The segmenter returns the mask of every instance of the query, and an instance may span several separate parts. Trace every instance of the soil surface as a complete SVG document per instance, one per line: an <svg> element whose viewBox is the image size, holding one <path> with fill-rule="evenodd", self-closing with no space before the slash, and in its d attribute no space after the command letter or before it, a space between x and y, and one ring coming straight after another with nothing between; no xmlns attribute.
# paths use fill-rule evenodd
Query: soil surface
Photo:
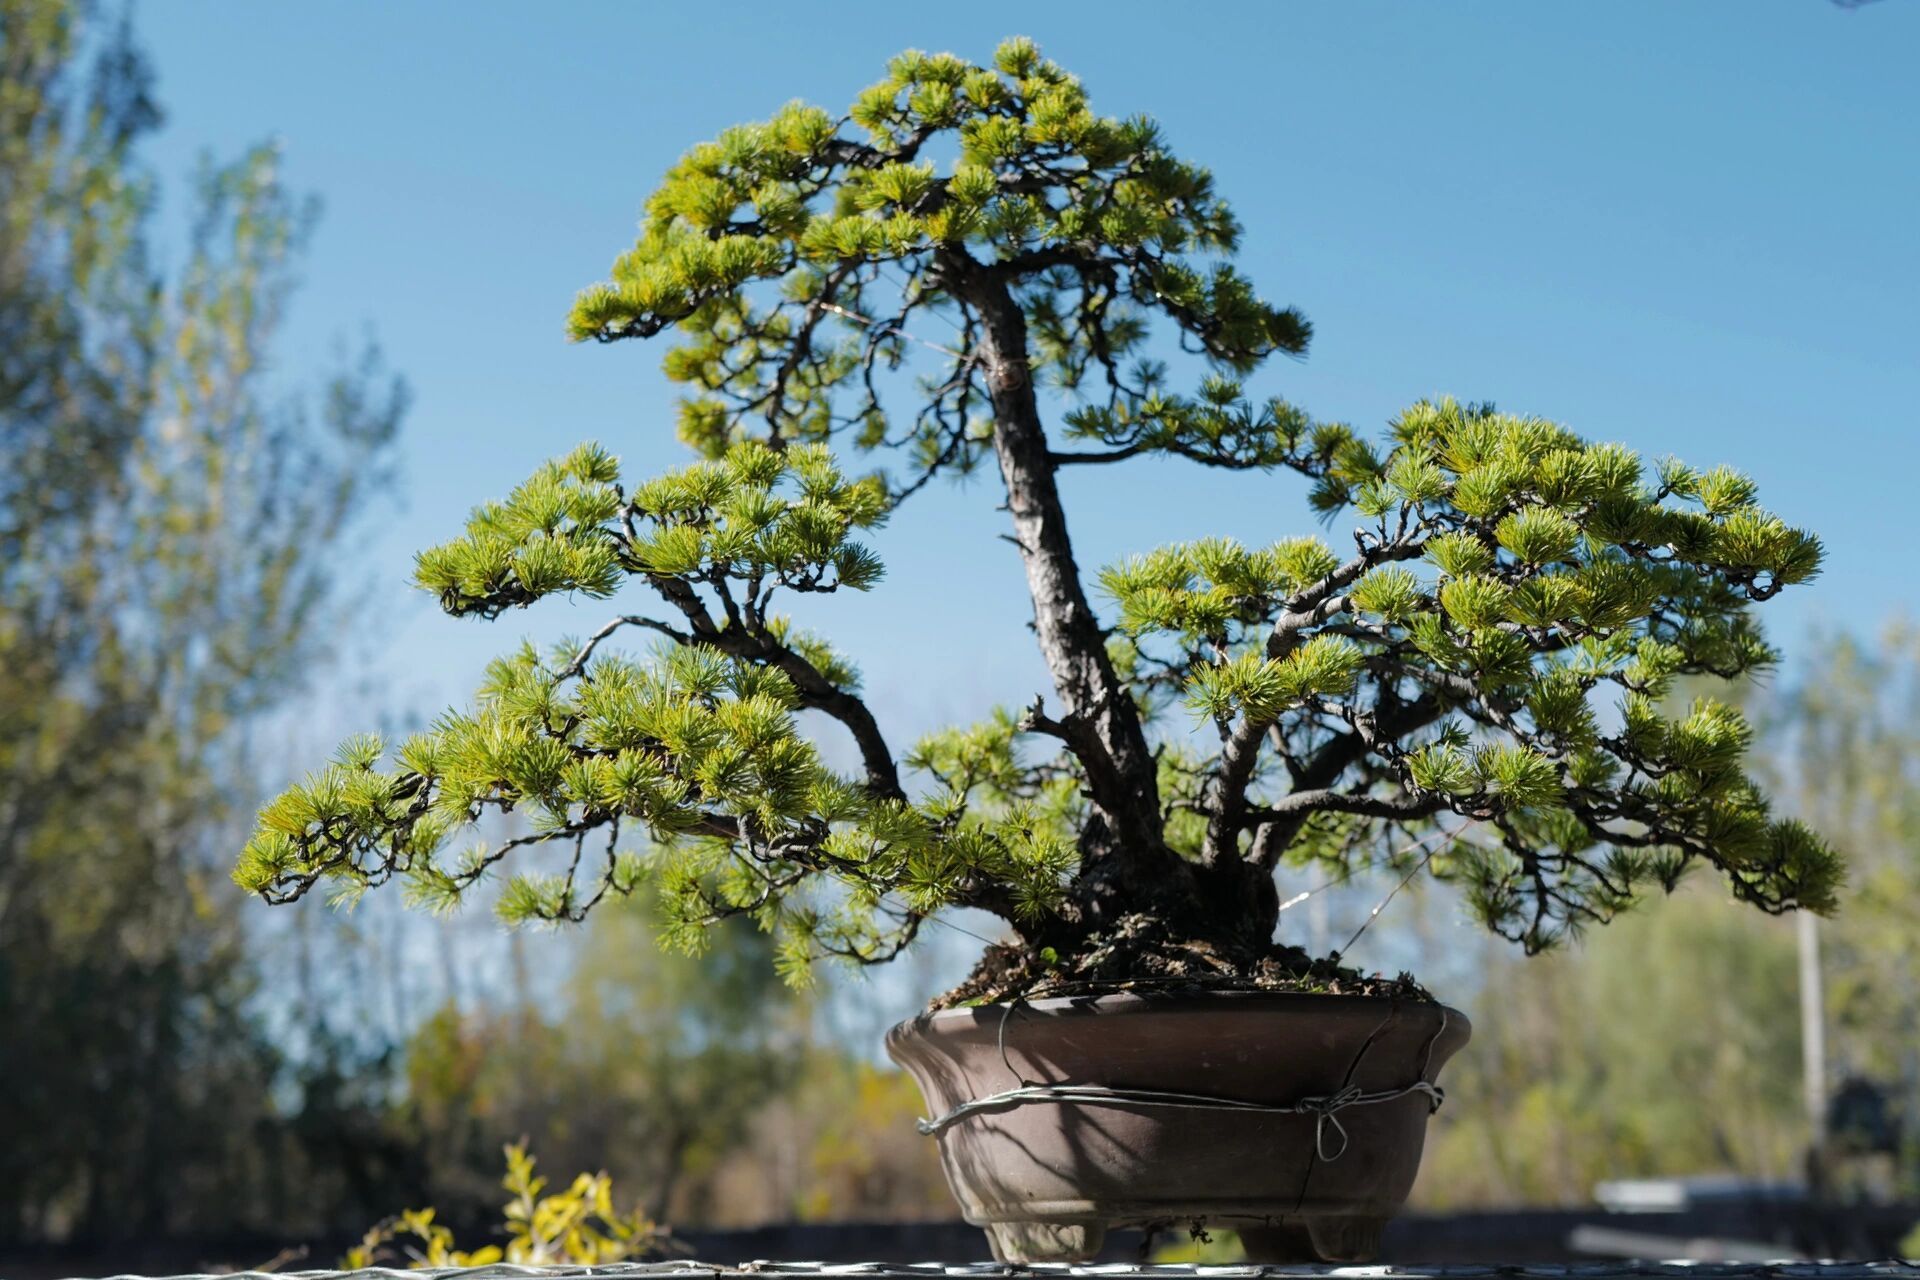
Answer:
<svg viewBox="0 0 1920 1280"><path fill-rule="evenodd" d="M1152 990L1255 990L1390 997L1432 1003L1435 999L1408 974L1388 977L1342 966L1337 955L1316 960L1301 948L1276 944L1258 953L1231 951L1208 941L1171 938L1157 919L1143 915L1126 916L1071 955L1063 956L1000 944L990 946L966 981L932 1001L930 1011L1014 1000Z"/></svg>

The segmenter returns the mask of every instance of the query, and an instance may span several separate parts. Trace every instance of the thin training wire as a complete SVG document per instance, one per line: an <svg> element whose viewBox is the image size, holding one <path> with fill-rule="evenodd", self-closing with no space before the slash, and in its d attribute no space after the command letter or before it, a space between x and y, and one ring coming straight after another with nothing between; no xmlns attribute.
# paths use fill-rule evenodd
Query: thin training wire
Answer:
<svg viewBox="0 0 1920 1280"><path fill-rule="evenodd" d="M1278 911L1283 912L1344 883L1357 875L1391 866L1396 859L1423 848L1431 842L1459 834L1476 825L1479 820L1474 819L1455 829L1437 831L1407 844L1377 859L1343 870L1341 874L1311 889L1303 891L1279 905Z"/></svg>
<svg viewBox="0 0 1920 1280"><path fill-rule="evenodd" d="M891 271L882 263L879 267L879 274L891 281L904 297L911 291L910 283ZM964 335L965 329L956 321L930 305L926 311L959 334Z"/></svg>
<svg viewBox="0 0 1920 1280"><path fill-rule="evenodd" d="M1440 1038L1444 1035L1450 1020L1450 1011L1444 1004L1441 1008L1441 1024L1426 1045L1418 1075L1420 1079L1426 1080L1431 1065L1433 1052Z"/></svg>
<svg viewBox="0 0 1920 1280"><path fill-rule="evenodd" d="M1402 890L1428 866L1443 846L1437 842L1426 853L1425 857L1375 906L1339 951L1343 960L1352 947L1397 895ZM1480 819L1471 819L1458 827L1439 833L1434 839L1438 840L1442 838L1450 842L1479 824Z"/></svg>
<svg viewBox="0 0 1920 1280"><path fill-rule="evenodd" d="M813 305L853 322L869 327L879 327L886 334L895 335L961 360L969 360L975 358L968 353L922 338L890 322L874 319L834 303L817 301Z"/></svg>
<svg viewBox="0 0 1920 1280"><path fill-rule="evenodd" d="M1443 1006L1440 1026L1427 1043L1417 1080L1398 1089L1368 1092L1353 1084L1332 1094L1307 1096L1289 1104L1274 1104L1183 1092L1068 1084L1046 1084L1031 1081L1013 1065L1005 1035L1013 1013L1025 1001L1017 999L1004 1006L996 1030L996 1045L1007 1074L1018 1082L1017 1087L963 1102L935 1119L916 1118L916 1128L922 1135L935 1136L972 1115L1007 1110L1029 1103L1045 1103L1247 1111L1271 1114L1311 1115L1315 1116L1315 1150L1320 1159L1329 1163L1340 1158L1350 1146L1350 1136L1337 1115L1348 1107L1384 1104L1419 1092L1429 1098L1429 1115L1437 1112L1446 1097L1443 1089L1425 1079L1435 1046L1447 1027L1449 1014ZM1328 1149L1329 1130L1338 1138L1338 1146Z"/></svg>
<svg viewBox="0 0 1920 1280"><path fill-rule="evenodd" d="M1429 1115L1444 1103L1444 1089L1421 1079L1402 1088L1369 1092L1353 1085L1331 1095L1308 1096L1290 1104L1271 1104L1197 1094L1088 1085L1025 1085L962 1103L936 1119L915 1121L918 1132L933 1137L972 1115L1007 1110L1029 1103L1041 1103L1244 1111L1271 1114L1310 1115L1315 1117L1315 1148L1322 1161L1338 1160L1350 1145L1350 1136L1337 1115L1350 1107L1383 1104L1420 1092L1430 1100ZM1337 1139L1337 1145L1329 1146L1329 1134Z"/></svg>
<svg viewBox="0 0 1920 1280"><path fill-rule="evenodd" d="M1282 913L1318 895L1347 882L1359 874L1376 870L1391 864L1393 854L1383 858L1347 868L1337 876L1313 888L1300 892L1279 905L1277 912Z"/></svg>
<svg viewBox="0 0 1920 1280"><path fill-rule="evenodd" d="M926 914L919 917L924 921L956 932L989 946L1000 945L999 941L980 934L952 922L937 914ZM894 903L899 909L912 912L911 906L904 903Z"/></svg>

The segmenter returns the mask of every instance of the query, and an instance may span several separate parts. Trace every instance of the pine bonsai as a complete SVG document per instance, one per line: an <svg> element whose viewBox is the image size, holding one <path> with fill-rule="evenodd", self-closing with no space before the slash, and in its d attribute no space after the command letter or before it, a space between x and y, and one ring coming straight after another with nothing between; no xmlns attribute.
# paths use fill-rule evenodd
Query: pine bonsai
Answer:
<svg viewBox="0 0 1920 1280"><path fill-rule="evenodd" d="M571 921L649 881L667 908L669 941L693 949L711 921L745 912L777 937L783 965L800 975L815 957L889 960L940 910L971 906L1005 919L1019 940L983 963L973 995L1169 972L1268 983L1302 980L1305 957L1274 942L1281 860L1365 860L1424 836L1428 870L1457 885L1487 927L1538 950L1706 864L1762 910L1829 909L1842 871L1834 854L1800 823L1776 819L1742 764L1750 733L1735 710L1706 696L1673 719L1662 702L1677 676L1740 677L1773 661L1750 607L1817 573L1819 542L1758 507L1750 480L1587 442L1555 423L1442 399L1412 405L1377 443L1279 400L1253 401L1241 381L1277 353L1304 353L1311 330L1299 311L1266 303L1231 261L1241 229L1204 170L1175 157L1150 121L1095 116L1078 81L1016 38L983 67L946 54L903 53L842 119L800 103L691 150L650 198L640 239L572 308L571 336L603 343L675 333L664 367L682 385L678 432L705 460L629 487L608 450L585 444L472 515L465 534L418 557L417 579L452 615L491 618L556 594L643 597L582 642L497 660L470 711L452 711L393 753L366 736L264 809L235 877L272 902L296 900L323 881L347 897L398 876L415 902L449 909L491 872L551 844L557 859L516 870L498 899L507 920ZM779 613L784 597L877 587L883 565L863 538L923 486L992 461L998 468L1052 691L899 751L866 701L850 657ZM1224 469L1298 472L1323 520L1357 521L1349 539L1291 536L1258 548L1219 538L1154 550L1082 579L1056 477L1155 453ZM860 776L836 774L796 724L799 711L822 712L858 747ZM512 810L527 834L453 850L478 819ZM655 641L651 657L612 652L623 632Z"/></svg>

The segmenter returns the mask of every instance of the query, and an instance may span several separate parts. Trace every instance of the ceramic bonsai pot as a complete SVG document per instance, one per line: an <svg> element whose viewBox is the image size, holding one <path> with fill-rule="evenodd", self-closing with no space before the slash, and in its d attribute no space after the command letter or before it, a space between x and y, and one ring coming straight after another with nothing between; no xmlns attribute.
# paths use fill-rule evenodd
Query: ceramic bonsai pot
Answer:
<svg viewBox="0 0 1920 1280"><path fill-rule="evenodd" d="M953 1120L937 1134L943 1168L967 1221L985 1229L1001 1262L1086 1261L1098 1254L1108 1228L1206 1225L1239 1232L1252 1261L1356 1262L1374 1258L1385 1223L1401 1208L1415 1178L1436 1094L1416 1089L1391 1098L1323 1110L1341 1094L1392 1094L1435 1077L1471 1034L1465 1015L1439 1005L1370 997L1238 991L1234 992L1065 998L941 1011L900 1023L887 1034L887 1051L918 1082L932 1118L1023 1085L1072 1085L1228 1099L1274 1107L1319 1106L1321 1111L1219 1109L1143 1099L1054 1095L996 1102Z"/></svg>

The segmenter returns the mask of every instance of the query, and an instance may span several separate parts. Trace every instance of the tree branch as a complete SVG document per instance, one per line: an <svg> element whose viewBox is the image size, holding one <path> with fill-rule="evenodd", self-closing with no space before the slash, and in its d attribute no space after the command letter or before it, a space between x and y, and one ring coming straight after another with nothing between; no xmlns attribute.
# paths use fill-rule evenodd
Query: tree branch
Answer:
<svg viewBox="0 0 1920 1280"><path fill-rule="evenodd" d="M578 676L584 671L597 647L623 626L636 626L650 629L667 636L683 646L694 643L694 637L656 620L637 615L625 615L609 621L591 636L568 663L555 674L556 681L564 681Z"/></svg>
<svg viewBox="0 0 1920 1280"><path fill-rule="evenodd" d="M901 801L906 798L894 756L872 712L860 697L836 686L804 656L776 640L761 627L734 622L724 626L717 623L697 592L682 578L649 573L648 581L663 598L683 612L692 629L684 638L672 632L680 642L706 644L728 654L776 667L792 680L804 708L819 710L841 723L852 734L868 776L868 788L876 794Z"/></svg>
<svg viewBox="0 0 1920 1280"><path fill-rule="evenodd" d="M1378 541L1315 583L1290 596L1283 604L1265 643L1267 660L1281 660L1299 646L1305 633L1345 611L1349 601L1341 592L1379 564L1418 557L1426 545L1415 530L1388 541ZM1276 717L1243 716L1227 735L1218 767L1208 786L1209 821L1202 852L1202 861L1211 867L1239 855L1239 835L1248 825L1244 820L1246 793L1252 781L1266 733ZM1320 785L1330 785L1337 773Z"/></svg>
<svg viewBox="0 0 1920 1280"><path fill-rule="evenodd" d="M1148 451L1149 446L1143 443L1136 443L1116 450L1101 452L1051 450L1048 455L1049 460L1054 466L1073 465L1089 465L1113 463L1134 457Z"/></svg>
<svg viewBox="0 0 1920 1280"><path fill-rule="evenodd" d="M1368 756L1374 748L1361 733L1352 730L1325 743L1300 767L1294 794L1322 792L1330 788L1349 768ZM1430 693L1381 716L1376 725L1375 740L1397 741L1439 720L1446 712L1446 704ZM1274 867L1314 810L1309 807L1297 811L1279 813L1257 833L1252 859L1266 870Z"/></svg>
<svg viewBox="0 0 1920 1280"><path fill-rule="evenodd" d="M1042 696L1037 695L1017 723L1021 730L1053 737L1062 742L1086 770L1090 788L1097 794L1115 794L1124 788L1124 781L1097 732L1083 717L1070 714L1063 720L1055 720L1044 713Z"/></svg>
<svg viewBox="0 0 1920 1280"><path fill-rule="evenodd" d="M1293 792L1266 808L1248 810L1243 816L1243 826L1251 827L1303 817L1315 812L1331 812L1386 819L1401 820L1428 817L1449 809L1446 798L1438 795L1420 796L1385 796L1339 792L1322 788Z"/></svg>

